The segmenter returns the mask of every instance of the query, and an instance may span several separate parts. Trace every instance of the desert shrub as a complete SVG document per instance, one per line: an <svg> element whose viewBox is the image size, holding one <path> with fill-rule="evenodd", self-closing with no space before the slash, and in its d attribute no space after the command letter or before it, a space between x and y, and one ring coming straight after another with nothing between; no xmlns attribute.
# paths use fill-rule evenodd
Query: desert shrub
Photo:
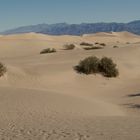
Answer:
<svg viewBox="0 0 140 140"><path fill-rule="evenodd" d="M75 70L79 73L90 74L94 74L99 73L106 77L114 77L118 76L119 73L117 67L116 69L116 64L113 63L112 59L107 57L102 57L104 58L100 59L94 56L92 56L85 58L86 59L80 61L78 65L74 67L74 71Z"/></svg>
<svg viewBox="0 0 140 140"><path fill-rule="evenodd" d="M85 47L82 49L88 50L99 49L103 49L103 47L97 46L94 46L90 47Z"/></svg>
<svg viewBox="0 0 140 140"><path fill-rule="evenodd" d="M100 43L96 42L95 42L96 45Z"/></svg>
<svg viewBox="0 0 140 140"><path fill-rule="evenodd" d="M116 69L116 65L111 58L105 57L103 57L100 61L99 67L99 71L106 77L114 77L118 76L119 73L117 67Z"/></svg>
<svg viewBox="0 0 140 140"><path fill-rule="evenodd" d="M88 57L81 61L80 61L78 65L74 67L75 70L80 73L90 74L94 73L98 73L99 65L100 60L96 57L94 56L90 56L92 57Z"/></svg>
<svg viewBox="0 0 140 140"><path fill-rule="evenodd" d="M120 48L117 46L113 46L113 48Z"/></svg>
<svg viewBox="0 0 140 140"><path fill-rule="evenodd" d="M73 44L67 44L62 47L66 50L71 50L75 48L76 46Z"/></svg>
<svg viewBox="0 0 140 140"><path fill-rule="evenodd" d="M81 46L93 46L93 44L84 42L80 43Z"/></svg>
<svg viewBox="0 0 140 140"><path fill-rule="evenodd" d="M52 48L46 48L48 49L44 49L39 53L42 54L48 53L52 53L56 52L56 49Z"/></svg>
<svg viewBox="0 0 140 140"><path fill-rule="evenodd" d="M4 75L6 72L7 71L5 66L1 63L0 64L0 77Z"/></svg>
<svg viewBox="0 0 140 140"><path fill-rule="evenodd" d="M106 44L104 43L100 43L101 46L106 46Z"/></svg>

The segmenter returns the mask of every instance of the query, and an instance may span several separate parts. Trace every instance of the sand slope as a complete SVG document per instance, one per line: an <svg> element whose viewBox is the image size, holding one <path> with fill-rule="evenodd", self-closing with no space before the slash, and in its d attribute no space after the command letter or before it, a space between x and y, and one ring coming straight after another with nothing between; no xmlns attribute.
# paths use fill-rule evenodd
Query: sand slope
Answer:
<svg viewBox="0 0 140 140"><path fill-rule="evenodd" d="M7 72L4 76L0 78L0 139L27 140L25 139L40 140L94 140L92 139L101 140L110 139L117 140L139 140L140 138L139 132L140 126L140 121L139 117L140 113L139 108L139 103L140 99L137 94L140 90L139 84L140 82L140 62L139 64L140 56L140 37L126 32L116 33L98 33L93 35L75 36L53 36L31 33L18 35L0 36L0 61L4 63L7 68ZM106 56L110 57L117 63L120 73L119 77L109 79L105 78L100 75L81 75L76 73L72 68L82 59L90 55L95 55L99 57ZM79 43L84 41L89 42L97 42L106 43L105 49L87 51L83 50ZM53 47L57 49L57 53L40 55L39 52L43 49L49 47ZM68 51L62 50L62 46L66 43L74 43L77 47L73 50ZM118 45L119 48L113 48L114 45ZM127 96L131 94L136 94L135 96Z"/></svg>

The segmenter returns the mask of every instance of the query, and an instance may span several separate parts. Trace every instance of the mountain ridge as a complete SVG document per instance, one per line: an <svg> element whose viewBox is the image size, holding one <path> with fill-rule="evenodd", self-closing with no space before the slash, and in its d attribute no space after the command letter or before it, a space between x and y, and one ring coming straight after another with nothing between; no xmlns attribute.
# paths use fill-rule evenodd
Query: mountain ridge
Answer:
<svg viewBox="0 0 140 140"><path fill-rule="evenodd" d="M13 34L27 33L32 32L45 34L54 35L77 35L90 34L100 32L116 32L127 31L136 34L140 35L140 20L136 20L126 23L122 23L112 22L108 23L104 22L96 23L90 23L72 24L65 23L47 24L45 23L41 24L25 26L20 27L4 31L0 33L0 34L4 35Z"/></svg>

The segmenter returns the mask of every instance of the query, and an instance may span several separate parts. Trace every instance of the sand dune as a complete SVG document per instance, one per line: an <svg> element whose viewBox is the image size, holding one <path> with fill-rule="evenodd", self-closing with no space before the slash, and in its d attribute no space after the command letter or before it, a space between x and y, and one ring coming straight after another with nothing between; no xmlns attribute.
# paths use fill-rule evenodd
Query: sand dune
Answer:
<svg viewBox="0 0 140 140"><path fill-rule="evenodd" d="M96 40L96 42L101 42L112 43L112 44L117 42L118 43L134 43L139 41L140 37L140 36L127 32L112 32L108 33L100 32L102 33L98 33L89 35L85 35L82 37L86 38L86 39L91 41Z"/></svg>
<svg viewBox="0 0 140 140"><path fill-rule="evenodd" d="M127 32L113 33L101 33L79 36L54 36L38 34L33 33L16 35L0 36L0 61L4 63L7 68L7 72L4 76L0 78L0 139L24 140L28 139L37 140L94 140L92 139L101 140L110 139L117 140L140 140L139 130L140 128L139 122L140 124L139 114L140 116L139 103L140 99L137 94L140 90L139 84L140 82L140 62L139 64L140 56L140 37ZM117 64L120 73L119 77L109 79L105 78L100 75L81 75L75 72L72 68L82 59L90 55L95 55L99 57L106 56L111 57ZM85 51L79 44L84 41L93 43L97 42L106 43L105 49ZM56 48L57 53L40 55L40 51L48 47ZM62 50L62 46L66 43L72 43L76 45L76 49L68 51ZM120 47L118 48L113 48L114 44ZM127 96L131 94L136 94L136 96Z"/></svg>

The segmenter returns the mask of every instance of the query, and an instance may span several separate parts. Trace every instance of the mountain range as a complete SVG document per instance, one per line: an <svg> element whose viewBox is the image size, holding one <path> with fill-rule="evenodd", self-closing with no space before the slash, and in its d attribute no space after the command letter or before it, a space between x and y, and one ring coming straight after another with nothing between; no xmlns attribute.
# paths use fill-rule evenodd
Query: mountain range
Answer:
<svg viewBox="0 0 140 140"><path fill-rule="evenodd" d="M116 23L118 22L106 23L103 22L99 23L90 23L72 24L63 23L51 24L42 24L26 26L20 27L13 29L8 30L0 33L1 34L5 35L12 34L28 33L31 32L39 33L53 35L79 35L95 33L100 32L116 32L127 31L136 34L140 35L140 20L136 20L128 23Z"/></svg>

